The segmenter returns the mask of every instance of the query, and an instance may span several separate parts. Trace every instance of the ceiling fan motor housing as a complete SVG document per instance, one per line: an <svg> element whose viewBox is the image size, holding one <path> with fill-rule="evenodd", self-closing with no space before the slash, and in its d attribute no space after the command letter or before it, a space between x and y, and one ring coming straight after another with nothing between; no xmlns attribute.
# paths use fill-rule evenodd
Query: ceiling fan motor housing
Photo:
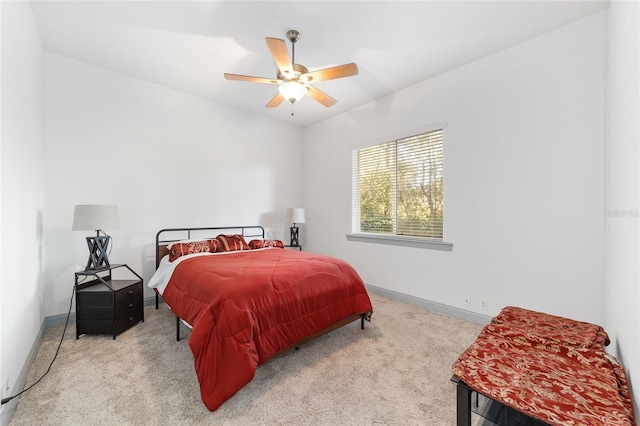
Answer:
<svg viewBox="0 0 640 426"><path fill-rule="evenodd" d="M287 39L292 43L296 43L299 39L300 38L300 34L298 31L294 30L289 30L286 34Z"/></svg>
<svg viewBox="0 0 640 426"><path fill-rule="evenodd" d="M294 72L294 76L287 78L278 70L277 75L277 79L282 80L289 81L294 80L294 81L299 79L300 75L308 73L309 71L305 66L298 64L293 63L295 64L292 64ZM311 80L307 81L304 82L310 82Z"/></svg>

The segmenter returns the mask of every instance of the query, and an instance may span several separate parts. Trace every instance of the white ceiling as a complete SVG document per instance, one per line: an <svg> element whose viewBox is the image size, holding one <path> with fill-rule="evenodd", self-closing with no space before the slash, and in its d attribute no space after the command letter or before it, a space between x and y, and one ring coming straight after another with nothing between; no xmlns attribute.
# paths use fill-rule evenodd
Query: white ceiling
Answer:
<svg viewBox="0 0 640 426"><path fill-rule="evenodd" d="M31 1L44 46L47 51L120 73L303 127L518 43L606 8L608 1L448 1L256 1ZM268 37L284 38L288 29L297 29L302 35L296 46L296 61L312 70L353 62L359 66L359 76L315 83L316 87L338 100L335 106L327 108L307 97L295 104L292 118L290 103L284 102L277 108L268 109L263 106L276 94L277 86L224 80L223 72L275 78L276 67L264 39Z"/></svg>

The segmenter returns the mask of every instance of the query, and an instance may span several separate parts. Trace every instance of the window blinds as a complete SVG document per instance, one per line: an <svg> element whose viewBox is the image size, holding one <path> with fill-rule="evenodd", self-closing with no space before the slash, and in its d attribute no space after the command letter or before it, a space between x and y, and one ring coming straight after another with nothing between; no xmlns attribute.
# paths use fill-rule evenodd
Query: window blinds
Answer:
<svg viewBox="0 0 640 426"><path fill-rule="evenodd" d="M443 128L429 132L357 150L353 153L353 231L425 237L442 239L443 235Z"/></svg>

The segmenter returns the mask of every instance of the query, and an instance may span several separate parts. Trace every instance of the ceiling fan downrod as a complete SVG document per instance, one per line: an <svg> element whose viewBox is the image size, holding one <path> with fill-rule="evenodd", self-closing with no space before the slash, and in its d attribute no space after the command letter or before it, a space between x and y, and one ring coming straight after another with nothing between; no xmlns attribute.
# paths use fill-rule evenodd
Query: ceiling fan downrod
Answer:
<svg viewBox="0 0 640 426"><path fill-rule="evenodd" d="M300 33L296 30L289 30L286 34L287 39L291 42L292 46L292 67L295 63L295 43L299 40L300 36Z"/></svg>

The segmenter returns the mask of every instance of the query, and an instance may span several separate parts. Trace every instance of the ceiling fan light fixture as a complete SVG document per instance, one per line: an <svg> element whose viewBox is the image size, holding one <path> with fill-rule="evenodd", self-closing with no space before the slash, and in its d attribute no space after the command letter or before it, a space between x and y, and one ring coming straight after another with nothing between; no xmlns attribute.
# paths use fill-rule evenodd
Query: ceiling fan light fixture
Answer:
<svg viewBox="0 0 640 426"><path fill-rule="evenodd" d="M307 93L307 89L305 85L297 81L287 81L289 82L282 83L279 87L279 91L283 97L292 103L298 101Z"/></svg>

